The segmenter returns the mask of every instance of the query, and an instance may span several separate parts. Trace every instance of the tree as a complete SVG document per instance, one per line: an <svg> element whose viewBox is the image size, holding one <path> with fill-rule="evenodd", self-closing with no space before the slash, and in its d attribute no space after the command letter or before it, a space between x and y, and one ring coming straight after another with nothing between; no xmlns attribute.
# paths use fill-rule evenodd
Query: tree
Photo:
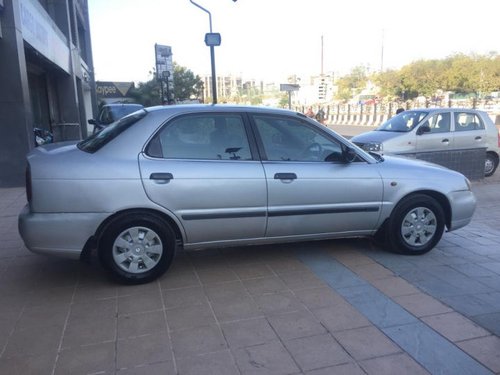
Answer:
<svg viewBox="0 0 500 375"><path fill-rule="evenodd" d="M203 82L198 75L195 76L193 72L185 67L179 65L174 62L173 81L174 88L173 86L174 99L177 101L181 101L190 99L193 97L198 99L202 97L203 87Z"/></svg>
<svg viewBox="0 0 500 375"><path fill-rule="evenodd" d="M441 90L483 96L490 92L500 90L500 56L495 52L491 52L487 55L467 54L455 54L441 60L419 60L407 65L396 71L390 71L374 74L371 78L380 87L380 96L393 96L404 97L408 99L414 98L419 95L432 96ZM345 89L345 85L339 85L339 89ZM342 83L346 76L338 80Z"/></svg>
<svg viewBox="0 0 500 375"><path fill-rule="evenodd" d="M203 82L198 75L195 76L192 71L175 63L174 62L173 79L173 92L169 95L176 101L188 100L193 96L196 98L201 98L203 91ZM156 78L156 73L154 69L148 73L153 77L148 82L139 82L136 89L131 90L130 95L136 102L142 104L147 107L161 104L162 97L166 99L166 88L164 83L164 91L162 96L160 83Z"/></svg>
<svg viewBox="0 0 500 375"><path fill-rule="evenodd" d="M153 78L146 82L138 82L137 88L130 90L129 94L136 102L141 104L147 107L162 104L161 101L160 83L156 79L154 70L149 72L150 75L153 75Z"/></svg>
<svg viewBox="0 0 500 375"><path fill-rule="evenodd" d="M344 100L348 100L354 95L359 94L366 85L368 81L368 78L366 72L366 68L363 66L358 66L353 68L350 74L340 78L337 82L338 89L337 94L337 98Z"/></svg>

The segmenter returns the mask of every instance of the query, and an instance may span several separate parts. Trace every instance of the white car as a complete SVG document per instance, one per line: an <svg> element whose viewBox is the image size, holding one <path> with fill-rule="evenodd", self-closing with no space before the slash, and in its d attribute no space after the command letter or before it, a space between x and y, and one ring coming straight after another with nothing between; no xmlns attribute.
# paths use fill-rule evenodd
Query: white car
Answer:
<svg viewBox="0 0 500 375"><path fill-rule="evenodd" d="M451 160L453 153L459 154L463 150L482 148L486 149L484 172L485 177L493 175L499 164L500 148L500 133L486 112L471 109L457 108L438 108L432 109L425 108L405 111L391 118L375 130L353 137L351 141L365 150L384 154L411 155L427 153L448 153Z"/></svg>

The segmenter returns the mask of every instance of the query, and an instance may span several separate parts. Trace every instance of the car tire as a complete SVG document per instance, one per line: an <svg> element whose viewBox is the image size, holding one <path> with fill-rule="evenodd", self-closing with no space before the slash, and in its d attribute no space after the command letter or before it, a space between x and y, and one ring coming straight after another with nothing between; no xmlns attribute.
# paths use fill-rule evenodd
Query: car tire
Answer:
<svg viewBox="0 0 500 375"><path fill-rule="evenodd" d="M112 275L118 281L125 284L140 284L152 281L166 272L173 260L176 250L175 234L170 225L160 217L155 215L136 213L116 218L106 227L99 245L99 257L102 264Z"/></svg>
<svg viewBox="0 0 500 375"><path fill-rule="evenodd" d="M404 199L398 204L393 211L389 220L387 228L387 243L392 251L400 254L411 255L420 255L428 252L440 241L445 227L445 215L442 207L435 199L429 196L421 194L417 194Z"/></svg>
<svg viewBox="0 0 500 375"><path fill-rule="evenodd" d="M495 172L497 168L499 163L499 159L498 156L493 153L489 152L486 154L485 165L485 177L489 177L492 176Z"/></svg>

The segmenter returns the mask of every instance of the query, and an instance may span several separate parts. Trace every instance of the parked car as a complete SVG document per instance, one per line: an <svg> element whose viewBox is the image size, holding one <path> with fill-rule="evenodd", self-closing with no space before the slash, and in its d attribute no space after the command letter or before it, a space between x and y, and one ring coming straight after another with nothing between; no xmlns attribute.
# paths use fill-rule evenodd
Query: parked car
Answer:
<svg viewBox="0 0 500 375"><path fill-rule="evenodd" d="M123 283L139 283L151 281L166 271L180 246L189 249L317 240L344 237L375 236L385 242L389 249L402 254L424 254L439 242L445 227L451 232L470 223L476 203L469 181L460 173L422 161L368 154L331 130L300 113L269 108L208 105L183 105L143 109L125 117L79 143L69 142L38 147L29 154L26 183L28 203L19 216L19 231L27 247L34 252L76 258L84 256L96 249L102 264Z"/></svg>
<svg viewBox="0 0 500 375"><path fill-rule="evenodd" d="M88 123L94 126L93 133L95 133L101 130L108 125L116 121L125 116L143 108L144 108L142 104L128 103L115 103L111 104L106 104L101 107L98 115L97 119L89 119Z"/></svg>
<svg viewBox="0 0 500 375"><path fill-rule="evenodd" d="M486 148L485 169L484 173L487 177L493 175L499 164L500 148L500 133L486 112L471 109L455 108L445 108L431 109L425 108L405 111L388 120L375 130L353 137L351 141L366 151L372 151L387 154L407 155L428 152L444 152L482 147Z"/></svg>

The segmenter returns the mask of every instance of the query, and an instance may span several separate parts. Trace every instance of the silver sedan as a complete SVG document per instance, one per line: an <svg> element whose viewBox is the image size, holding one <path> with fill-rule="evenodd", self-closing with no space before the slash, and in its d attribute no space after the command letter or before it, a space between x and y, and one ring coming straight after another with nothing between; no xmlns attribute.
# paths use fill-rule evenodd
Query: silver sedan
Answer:
<svg viewBox="0 0 500 375"><path fill-rule="evenodd" d="M143 283L155 279L167 270L180 246L189 249L366 236L373 236L382 241L390 250L404 254L422 254L431 250L440 240L445 227L450 231L468 225L477 204L468 180L462 174L428 163L367 153L329 129L299 113L282 110L252 107L195 105L159 107L140 110L112 124L104 130L78 143L68 142L39 147L28 154L27 185L28 204L19 215L19 229L26 246L34 252L77 258L96 250L102 263L120 281L127 283Z"/></svg>

